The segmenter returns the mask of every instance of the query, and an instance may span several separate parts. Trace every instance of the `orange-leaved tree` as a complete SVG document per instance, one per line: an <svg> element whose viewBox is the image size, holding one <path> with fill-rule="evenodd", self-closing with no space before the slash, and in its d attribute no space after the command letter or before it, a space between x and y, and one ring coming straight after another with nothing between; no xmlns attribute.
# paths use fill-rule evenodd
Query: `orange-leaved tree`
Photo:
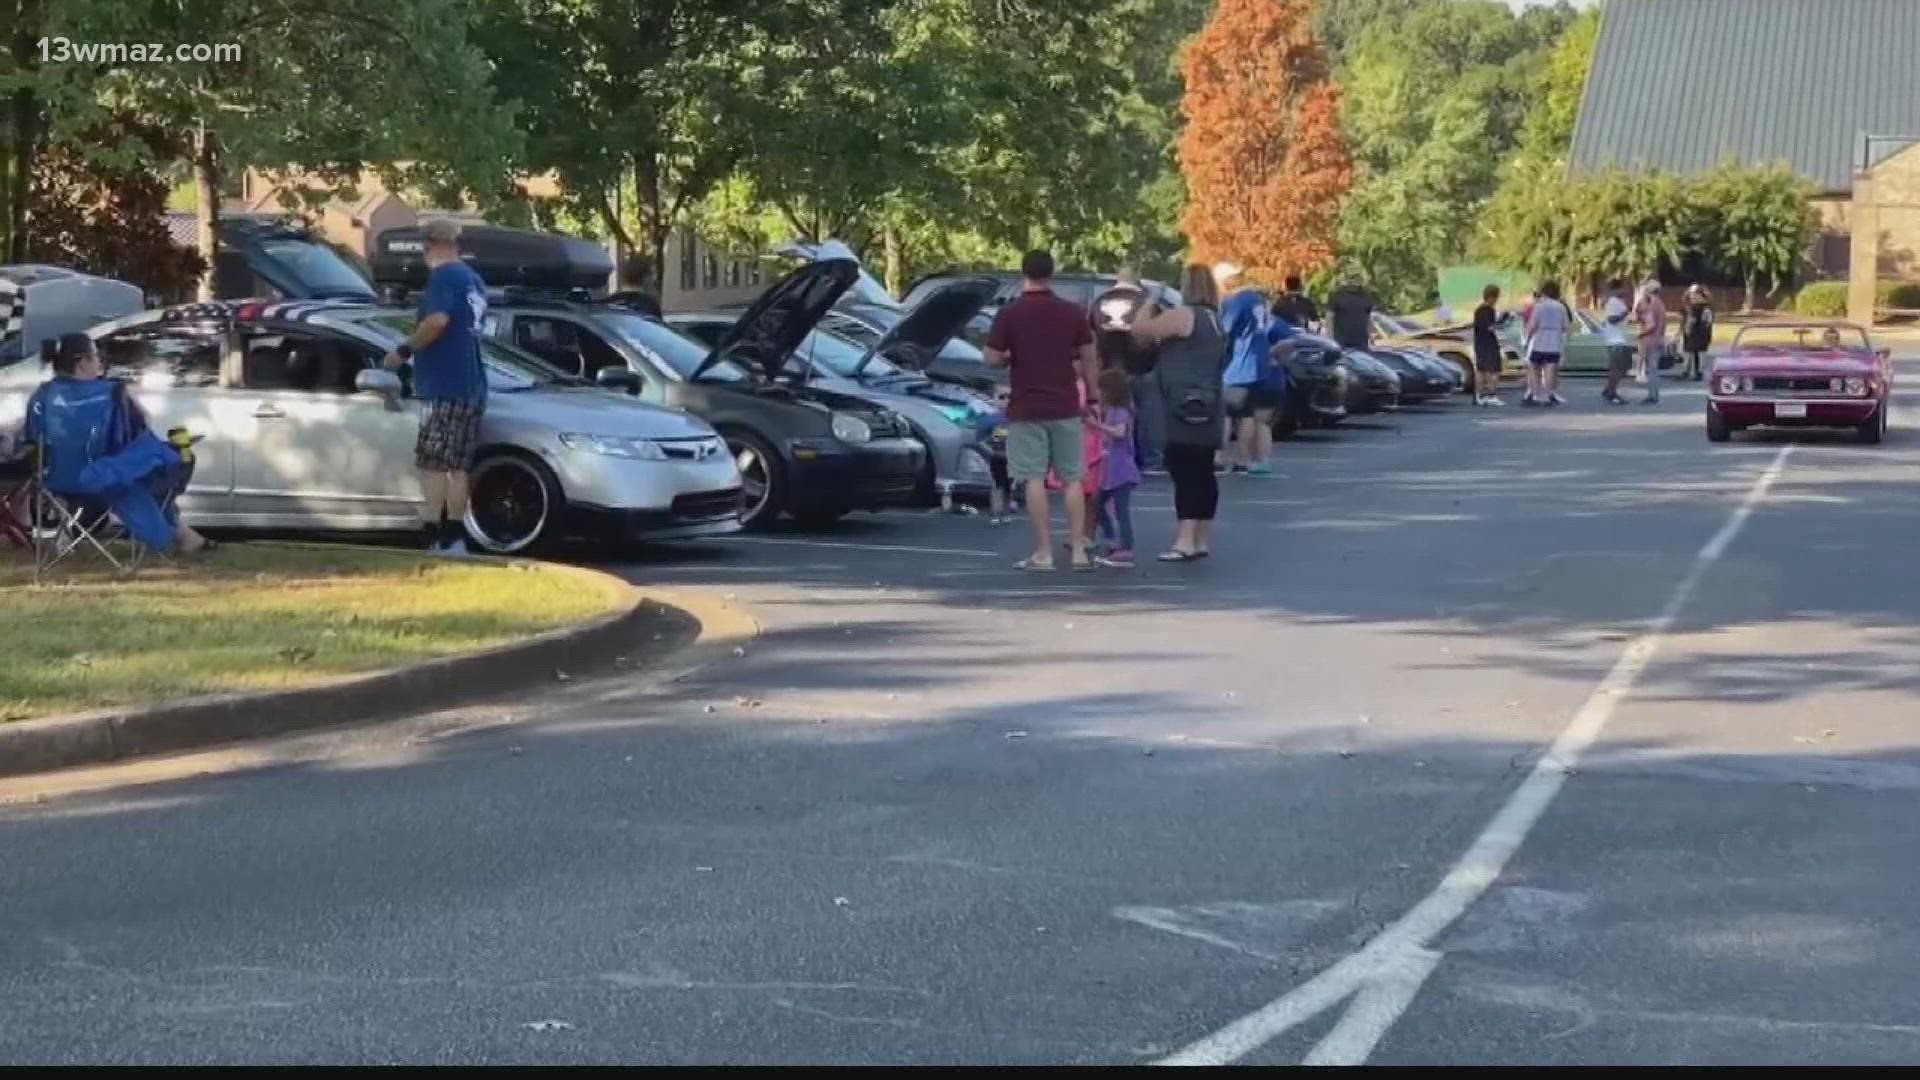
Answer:
<svg viewBox="0 0 1920 1080"><path fill-rule="evenodd" d="M1287 273L1309 273L1331 264L1339 203L1353 182L1352 163L1339 124L1339 91L1331 80L1327 55L1310 30L1313 0L1219 0L1209 22L1186 46L1182 62L1185 90L1182 106L1185 123L1177 146L1189 195L1181 223L1196 262L1231 260L1242 265L1251 279L1275 285Z"/></svg>

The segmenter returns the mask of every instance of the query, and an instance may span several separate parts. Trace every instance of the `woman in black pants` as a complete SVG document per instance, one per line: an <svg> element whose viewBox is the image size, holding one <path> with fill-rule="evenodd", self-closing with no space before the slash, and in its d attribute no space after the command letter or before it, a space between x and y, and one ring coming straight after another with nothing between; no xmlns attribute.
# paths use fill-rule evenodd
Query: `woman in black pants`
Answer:
<svg viewBox="0 0 1920 1080"><path fill-rule="evenodd" d="M1137 324L1132 332L1141 346L1159 349L1156 369L1165 412L1165 466L1173 482L1178 529L1173 545L1157 558L1166 562L1187 562L1205 558L1210 552L1211 528L1219 500L1219 486L1213 461L1223 442L1225 416L1222 378L1229 356L1217 315L1218 289L1212 272L1204 266L1189 265L1180 284L1184 304Z"/></svg>

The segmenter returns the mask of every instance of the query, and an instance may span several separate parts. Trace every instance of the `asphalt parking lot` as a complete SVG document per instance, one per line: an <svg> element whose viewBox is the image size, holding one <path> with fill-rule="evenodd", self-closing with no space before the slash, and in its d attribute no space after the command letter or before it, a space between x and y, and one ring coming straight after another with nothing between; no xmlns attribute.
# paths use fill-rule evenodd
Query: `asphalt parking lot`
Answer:
<svg viewBox="0 0 1920 1080"><path fill-rule="evenodd" d="M1565 410L1478 410L1462 401L1305 436L1279 449L1274 480L1229 480L1214 558L1199 564L1046 576L1016 572L1026 530L940 514L864 515L825 533L788 532L594 558L642 581L726 596L762 623L757 641L682 680L580 680L518 706L518 723L411 746L372 736L319 758L0 809L0 1058L8 1061L1054 1063L1353 1061L1384 1063L1890 1063L1920 1055L1911 827L1919 805L1920 581L1905 568L1920 521L1920 409L1905 400L1888 445L1867 449L1834 434L1756 435L1709 447L1697 387L1672 385L1661 408L1604 409L1585 380ZM1135 500L1143 554L1172 535L1164 480Z"/></svg>

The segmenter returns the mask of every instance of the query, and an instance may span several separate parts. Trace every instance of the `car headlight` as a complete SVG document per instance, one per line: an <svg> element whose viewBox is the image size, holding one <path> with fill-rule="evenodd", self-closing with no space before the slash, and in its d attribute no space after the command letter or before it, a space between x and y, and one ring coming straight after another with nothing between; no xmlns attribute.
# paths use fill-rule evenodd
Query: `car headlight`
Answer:
<svg viewBox="0 0 1920 1080"><path fill-rule="evenodd" d="M598 435L582 433L564 433L558 436L561 444L569 449L634 460L655 461L667 461L668 457L664 449L654 440L634 437Z"/></svg>
<svg viewBox="0 0 1920 1080"><path fill-rule="evenodd" d="M860 417L844 413L834 413L831 422L831 432L835 438L848 443L865 443L871 441L873 437L872 427Z"/></svg>
<svg viewBox="0 0 1920 1080"><path fill-rule="evenodd" d="M1864 396L1868 391L1868 384L1866 380L1860 377L1850 377L1845 380L1844 390L1848 394L1854 396Z"/></svg>
<svg viewBox="0 0 1920 1080"><path fill-rule="evenodd" d="M1740 382L1738 378L1730 376L1722 376L1717 379L1717 386L1718 392L1724 395L1730 395L1739 392Z"/></svg>

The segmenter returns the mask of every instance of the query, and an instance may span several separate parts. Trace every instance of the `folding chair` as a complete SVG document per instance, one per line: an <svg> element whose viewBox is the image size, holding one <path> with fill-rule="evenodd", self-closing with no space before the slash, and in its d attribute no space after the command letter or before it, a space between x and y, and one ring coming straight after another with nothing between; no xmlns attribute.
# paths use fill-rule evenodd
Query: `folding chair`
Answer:
<svg viewBox="0 0 1920 1080"><path fill-rule="evenodd" d="M29 450L33 468L31 523L35 581L39 581L58 564L78 554L95 553L124 575L136 571L146 550L109 504L108 495L94 488L84 479L90 466L124 443L125 426L129 420L124 387L99 379L93 382L66 382L50 395L37 394L29 402Z"/></svg>

